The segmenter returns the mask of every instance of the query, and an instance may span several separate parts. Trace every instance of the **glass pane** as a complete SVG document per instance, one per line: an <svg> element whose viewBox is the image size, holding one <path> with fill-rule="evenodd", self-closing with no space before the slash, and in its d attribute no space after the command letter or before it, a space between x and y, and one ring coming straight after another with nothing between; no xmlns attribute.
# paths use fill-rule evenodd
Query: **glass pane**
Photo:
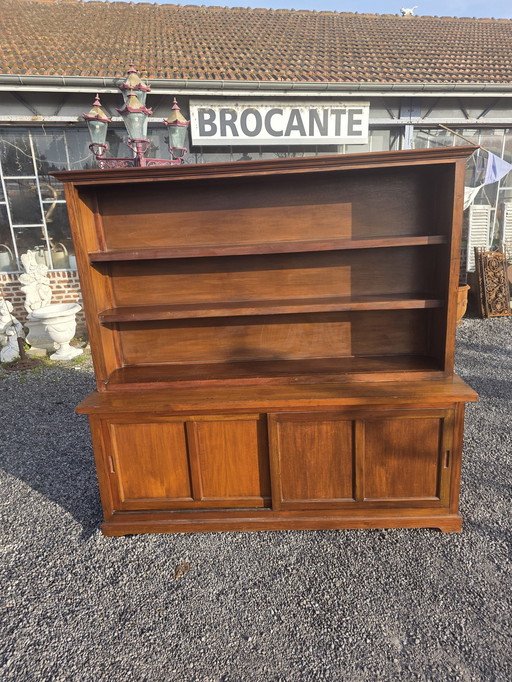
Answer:
<svg viewBox="0 0 512 682"><path fill-rule="evenodd" d="M473 155L466 160L466 178L465 183L467 186L474 187L484 182L486 164L487 154L478 148Z"/></svg>
<svg viewBox="0 0 512 682"><path fill-rule="evenodd" d="M17 267L13 243L8 220L7 209L5 205L0 205L0 272L16 271Z"/></svg>
<svg viewBox="0 0 512 682"><path fill-rule="evenodd" d="M512 163L512 133L511 129L504 129L504 142L503 157L508 163ZM512 188L512 171L501 180L501 187L508 187Z"/></svg>
<svg viewBox="0 0 512 682"><path fill-rule="evenodd" d="M51 176L40 176L40 183L39 183L42 201L57 200L64 200L64 193L63 184L55 178Z"/></svg>
<svg viewBox="0 0 512 682"><path fill-rule="evenodd" d="M397 150L401 149L401 145L403 134L403 128L393 128L390 132L390 145L389 150Z"/></svg>
<svg viewBox="0 0 512 682"><path fill-rule="evenodd" d="M151 141L151 144L146 157L155 158L161 158L166 159L171 157L168 151L169 137L168 131L162 124L161 128L151 127L148 130L148 137Z"/></svg>
<svg viewBox="0 0 512 682"><path fill-rule="evenodd" d="M58 203L60 204L43 204L46 215L47 229L50 242L52 246L52 264L54 269L66 269L70 268L75 269L76 263L74 260L74 250L71 237L66 204ZM70 264L70 256L73 258Z"/></svg>
<svg viewBox="0 0 512 682"><path fill-rule="evenodd" d="M467 163L473 170L473 174L468 183L473 186L483 183L485 176L485 171L488 157L486 149L500 157L503 157L507 162L512 162L512 139L508 129L466 129L459 131L465 136L485 148L476 152ZM496 201L497 183L495 187L490 185L485 188L487 192L488 196L493 196ZM506 186L512 182L512 174L510 173L500 180L500 186ZM481 197L485 193L482 191L477 199L476 203L483 203ZM461 144L466 144L463 140Z"/></svg>
<svg viewBox="0 0 512 682"><path fill-rule="evenodd" d="M252 154L248 151L243 152L234 152L232 160L238 162L250 161L254 159L258 159L263 158L263 154L256 152L253 149Z"/></svg>
<svg viewBox="0 0 512 682"><path fill-rule="evenodd" d="M390 150L391 138L391 130L370 130L370 144L372 152L381 151L386 151Z"/></svg>
<svg viewBox="0 0 512 682"><path fill-rule="evenodd" d="M480 138L479 142L484 148L501 157L502 150L503 144L503 130L497 129L483 129L480 134Z"/></svg>
<svg viewBox="0 0 512 682"><path fill-rule="evenodd" d="M246 148L245 155L253 156L256 160L258 157L257 152L259 148L261 151L260 158L277 158L275 157L284 158L291 156L294 152L298 155L296 148L295 150L286 145L282 145L280 146L276 145L271 147L250 148ZM237 153L240 152L240 148L237 148Z"/></svg>
<svg viewBox="0 0 512 682"><path fill-rule="evenodd" d="M7 180L5 181L13 225L33 224L42 222L42 218L37 185L34 179L28 179L26 180Z"/></svg>
<svg viewBox="0 0 512 682"><path fill-rule="evenodd" d="M508 163L512 163L512 129L505 129L504 132L505 139L504 150L504 158Z"/></svg>
<svg viewBox="0 0 512 682"><path fill-rule="evenodd" d="M0 128L0 159L4 176L35 175L35 170L28 132L26 129Z"/></svg>
<svg viewBox="0 0 512 682"><path fill-rule="evenodd" d="M225 162L233 161L233 155L229 152L213 152L203 151L202 156L202 162L206 163L210 163Z"/></svg>
<svg viewBox="0 0 512 682"><path fill-rule="evenodd" d="M44 234L44 225L32 227L14 228L15 236L18 252L21 255L30 249L42 254L43 259L47 248L46 241Z"/></svg>
<svg viewBox="0 0 512 682"><path fill-rule="evenodd" d="M131 157L132 153L130 149L126 144L128 137L126 130L123 128L115 128L109 127L107 134L107 142L109 146L109 150L108 155L115 157ZM96 162L93 160L93 167L96 167ZM89 144L90 140L86 143Z"/></svg>
<svg viewBox="0 0 512 682"><path fill-rule="evenodd" d="M65 137L63 128L50 128L34 129L31 132L35 155L36 167L39 175L49 175L52 171L67 170L67 157L65 145Z"/></svg>
<svg viewBox="0 0 512 682"><path fill-rule="evenodd" d="M454 146L455 142L455 137L453 133L442 129L416 129L415 127L413 134L413 146L415 149L428 148L432 148L448 146Z"/></svg>
<svg viewBox="0 0 512 682"><path fill-rule="evenodd" d="M510 189L505 189L500 191L500 201L507 202L512 202L512 188Z"/></svg>
<svg viewBox="0 0 512 682"><path fill-rule="evenodd" d="M67 145L69 162L69 170L91 169L96 167L94 159L88 147L90 140L89 134L87 128L71 128L64 131L65 141Z"/></svg>
<svg viewBox="0 0 512 682"><path fill-rule="evenodd" d="M59 240L70 237L70 231L66 203L62 202L43 202L43 209L48 233L52 232L52 227L54 236Z"/></svg>
<svg viewBox="0 0 512 682"><path fill-rule="evenodd" d="M430 141L429 130L415 129L413 133L413 148L417 149L430 148Z"/></svg>
<svg viewBox="0 0 512 682"><path fill-rule="evenodd" d="M97 167L95 159L89 149L91 141L87 128L69 128L64 131L64 141L67 145L69 170L93 169ZM106 141L110 147L107 156L118 157L131 157L132 153L126 144L127 134L124 128L108 128Z"/></svg>
<svg viewBox="0 0 512 682"><path fill-rule="evenodd" d="M488 204L495 207L497 198L498 188L498 183L492 183L481 188L474 201L475 204L480 205L484 205Z"/></svg>
<svg viewBox="0 0 512 682"><path fill-rule="evenodd" d="M299 158L303 158L305 153L304 151L293 147L288 147L286 151L275 151L274 156L278 158L282 159L291 158L289 159Z"/></svg>
<svg viewBox="0 0 512 682"><path fill-rule="evenodd" d="M348 144L344 145L344 149L345 153L349 154L354 153L362 153L371 151L370 147L370 143L365 144Z"/></svg>
<svg viewBox="0 0 512 682"><path fill-rule="evenodd" d="M193 164L204 163L202 153L198 152L189 152L184 158L184 163L187 164Z"/></svg>
<svg viewBox="0 0 512 682"><path fill-rule="evenodd" d="M336 145L321 145L323 146L318 146L315 148L310 148L311 152L312 151L314 150L314 154L317 155L325 155L336 154L337 152L338 146Z"/></svg>
<svg viewBox="0 0 512 682"><path fill-rule="evenodd" d="M480 143L480 133L479 129L470 128L455 128L456 132L468 139L465 140L458 136L454 136L453 143L454 146L465 146L471 143L478 144Z"/></svg>

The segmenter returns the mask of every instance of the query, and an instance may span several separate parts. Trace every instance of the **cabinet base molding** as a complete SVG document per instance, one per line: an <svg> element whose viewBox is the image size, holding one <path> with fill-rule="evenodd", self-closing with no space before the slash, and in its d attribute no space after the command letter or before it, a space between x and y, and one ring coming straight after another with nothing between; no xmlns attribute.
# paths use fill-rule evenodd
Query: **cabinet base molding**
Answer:
<svg viewBox="0 0 512 682"><path fill-rule="evenodd" d="M202 517L171 513L162 513L147 519L141 518L141 514L116 513L103 523L101 529L104 536L119 536L143 533L175 533L237 531L242 532L253 531L373 529L410 528L432 528L448 533L460 532L462 528L462 520L460 514L453 514L421 516L406 516L398 515L378 517L372 515L360 516L347 515L339 516L331 514L313 514L305 516L286 515L270 511L264 514L235 516L227 511L225 515L216 514L215 518Z"/></svg>

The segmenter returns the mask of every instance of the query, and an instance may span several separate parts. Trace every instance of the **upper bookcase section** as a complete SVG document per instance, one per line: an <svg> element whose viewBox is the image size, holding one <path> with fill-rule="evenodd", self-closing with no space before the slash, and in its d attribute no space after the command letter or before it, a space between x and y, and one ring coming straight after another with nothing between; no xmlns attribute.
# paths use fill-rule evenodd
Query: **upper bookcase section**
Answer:
<svg viewBox="0 0 512 682"><path fill-rule="evenodd" d="M89 251L91 261L130 260L275 253L438 244L448 239L452 228L455 166L475 150L472 146L382 153L284 159L160 168L156 167L115 170L64 172L54 174L57 178L74 186L98 217L99 249Z"/></svg>

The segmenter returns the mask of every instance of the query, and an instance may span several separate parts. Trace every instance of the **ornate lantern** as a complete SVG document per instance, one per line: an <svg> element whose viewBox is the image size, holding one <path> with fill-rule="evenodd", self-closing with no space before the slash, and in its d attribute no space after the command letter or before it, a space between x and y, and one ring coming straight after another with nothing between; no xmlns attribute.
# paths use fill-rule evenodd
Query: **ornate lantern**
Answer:
<svg viewBox="0 0 512 682"><path fill-rule="evenodd" d="M90 149L96 159L99 168L117 168L139 166L163 166L183 163L183 159L188 150L186 146L187 131L189 123L182 114L175 97L170 115L163 123L169 127L169 151L172 158L166 159L145 158L151 143L147 136L147 130L149 118L154 112L145 106L146 96L152 89L140 79L135 68L131 65L128 71L126 80L117 85L123 94L124 105L121 109L116 109L123 119L128 135L128 145L135 155L131 157L114 158L104 156L108 150L106 139L108 124L111 120L102 108L98 94L89 113L82 116L87 122L91 139Z"/></svg>

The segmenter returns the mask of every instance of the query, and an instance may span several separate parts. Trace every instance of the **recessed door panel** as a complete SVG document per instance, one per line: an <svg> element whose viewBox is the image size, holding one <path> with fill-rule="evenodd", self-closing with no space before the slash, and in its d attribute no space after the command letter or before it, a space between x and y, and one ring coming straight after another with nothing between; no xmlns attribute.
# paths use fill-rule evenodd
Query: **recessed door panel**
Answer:
<svg viewBox="0 0 512 682"><path fill-rule="evenodd" d="M112 447L111 473L115 475L117 482L117 492L120 508L141 509L158 504L169 505L174 501L178 503L192 500L192 490L188 462L184 422L130 423L110 423Z"/></svg>
<svg viewBox="0 0 512 682"><path fill-rule="evenodd" d="M257 415L244 418L212 418L190 421L186 424L189 441L191 465L193 473L196 496L206 504L210 501L213 506L228 506L255 507L268 506L270 499L270 483L265 421Z"/></svg>
<svg viewBox="0 0 512 682"><path fill-rule="evenodd" d="M402 410L352 410L347 412L278 414L269 415L273 500L274 509L325 509L360 508L389 510L394 507L440 508L449 505L454 419L453 411L448 409Z"/></svg>
<svg viewBox="0 0 512 682"><path fill-rule="evenodd" d="M443 483L447 467L449 452L442 452L446 442L445 434L445 419L434 416L416 417L405 416L396 418L366 419L364 426L364 501L421 501L439 503L443 494Z"/></svg>
<svg viewBox="0 0 512 682"><path fill-rule="evenodd" d="M194 416L179 418L156 417L152 420L133 423L122 417L104 425L108 432L107 469L111 478L114 508L120 510L168 509L181 508L196 509L270 506L270 480L265 419L257 415L242 415L235 417L227 415L222 417Z"/></svg>
<svg viewBox="0 0 512 682"><path fill-rule="evenodd" d="M354 423L351 419L343 419L340 415L325 414L294 414L270 415L271 442L272 452L273 504L274 508L290 509L311 508L332 508L354 501L355 446Z"/></svg>

